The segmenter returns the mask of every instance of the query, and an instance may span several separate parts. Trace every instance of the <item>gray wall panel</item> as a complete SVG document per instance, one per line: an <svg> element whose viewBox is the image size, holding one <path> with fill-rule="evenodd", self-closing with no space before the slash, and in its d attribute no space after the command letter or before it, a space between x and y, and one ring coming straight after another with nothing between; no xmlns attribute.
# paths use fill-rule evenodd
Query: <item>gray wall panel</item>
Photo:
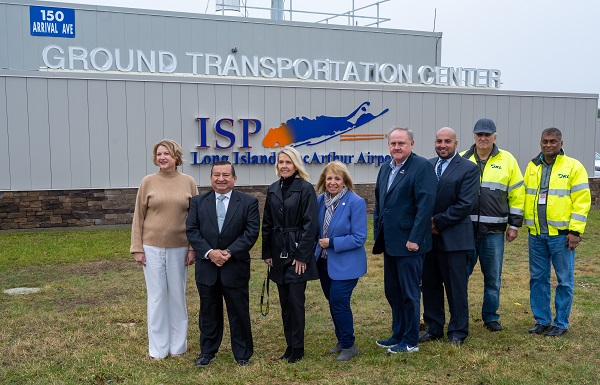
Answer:
<svg viewBox="0 0 600 385"><path fill-rule="evenodd" d="M163 137L174 139L179 143L181 143L182 131L182 117L180 108L181 104L181 85L177 83L163 83L162 107L164 111L164 130Z"/></svg>
<svg viewBox="0 0 600 385"><path fill-rule="evenodd" d="M49 189L52 185L50 162L51 157L50 152L50 131L48 117L48 92L46 79L36 79L32 78L27 80L27 102L29 130L28 131L35 134L29 136L30 143L31 165L31 189Z"/></svg>
<svg viewBox="0 0 600 385"><path fill-rule="evenodd" d="M10 69L32 69L38 67L24 62L24 55L25 47L23 35L27 32L24 30L23 25L28 25L28 22L24 22L24 18L29 18L29 7L24 7L8 6L6 9L6 27L7 31L17 31L17 33L11 34L9 39L7 39L6 51L8 55L8 62L6 66Z"/></svg>
<svg viewBox="0 0 600 385"><path fill-rule="evenodd" d="M249 118L260 119L261 116L267 116L265 105L265 88L252 86L248 91L248 100ZM252 183L250 184L261 185L267 185L273 182L275 176L274 169L275 165L268 165L263 168L265 169L254 167L248 167L247 172ZM258 154L265 154L270 156L274 150L264 148L259 141L253 145L252 152ZM263 125L260 132L256 136L259 138L263 138L269 130L271 123L262 120ZM279 122L273 121L273 125Z"/></svg>
<svg viewBox="0 0 600 385"><path fill-rule="evenodd" d="M48 86L48 103L50 130L51 163L52 177L52 189L67 189L72 187L71 153L72 147L79 144L70 142L69 107L68 80L61 79L49 81Z"/></svg>
<svg viewBox="0 0 600 385"><path fill-rule="evenodd" d="M103 81L88 81L89 122L90 140L90 162L91 186L110 186L110 163L108 158L110 153L108 129L108 112L107 89L107 82Z"/></svg>
<svg viewBox="0 0 600 385"><path fill-rule="evenodd" d="M108 105L108 116L109 148L110 154L109 158L110 170L110 183L111 187L122 187L131 186L132 181L129 178L129 166L124 166L129 164L128 147L129 149L127 118L127 98L125 82L121 81L116 81L107 83ZM133 143L137 143L135 138L132 138ZM133 185L138 186L140 181Z"/></svg>
<svg viewBox="0 0 600 385"><path fill-rule="evenodd" d="M520 113L521 104L519 98L512 96L509 97L508 114L508 124L506 128L506 135L509 140L510 145L505 147L505 149L512 153L519 163L521 171L524 172L527 161L531 158L522 153L521 139L524 131L528 131L531 129L521 126ZM500 132L499 135L503 135Z"/></svg>
<svg viewBox="0 0 600 385"><path fill-rule="evenodd" d="M210 84L198 84L199 113L197 117L204 117L209 118L206 131L207 136L206 143L210 148L214 148L215 144L214 124L217 120L216 107L217 103L215 86ZM201 165L197 167L198 169L197 182L201 185L210 186L210 165ZM203 154L205 150L198 150L198 154ZM195 143L200 144L199 138Z"/></svg>
<svg viewBox="0 0 600 385"><path fill-rule="evenodd" d="M212 127L216 123L218 119L224 119L222 118L232 119L232 86L226 85L215 85L214 95L216 103L215 106L215 113ZM208 137L211 138L212 133L212 140L208 141L209 146L216 147L216 142L221 147L231 146L230 139L217 134L215 130L207 130ZM223 122L223 128L228 131L232 131L232 127L227 122ZM233 150L236 147L232 147Z"/></svg>
<svg viewBox="0 0 600 385"><path fill-rule="evenodd" d="M9 144L9 155L12 159L10 164L11 188L22 190L32 189L31 172L32 162L29 143L30 137L28 130L28 111L27 100L26 79L21 78L17 79L10 78L6 80L6 87L11 90L8 94L7 103L7 117Z"/></svg>
<svg viewBox="0 0 600 385"><path fill-rule="evenodd" d="M457 140L459 140L459 150L465 148L469 145L471 141L469 140L463 142L463 141L459 135L460 132L468 133L468 126L461 126L461 101L462 103L461 95L451 94L448 97L448 122L449 126L455 130L457 134ZM470 139L466 134L465 137Z"/></svg>
<svg viewBox="0 0 600 385"><path fill-rule="evenodd" d="M157 116L156 113L162 111L162 106L157 103L152 104L148 107L148 100L147 91L148 87L161 87L161 84L153 83L125 82L126 100L126 124L129 162L128 163L128 179L130 184L138 186L144 176L157 170L152 161L152 154L153 146L158 140L162 138L162 115ZM159 131L149 129L148 126L157 126ZM154 98L161 98L160 95L154 95Z"/></svg>
<svg viewBox="0 0 600 385"><path fill-rule="evenodd" d="M109 26L110 24L110 30L108 33L104 33L103 36L109 36L113 46L120 49L122 54L126 53L126 48L129 48L125 43L126 38L131 40L131 36L127 30L127 26L125 22L125 15L121 14L114 14L110 19ZM131 45L133 46L137 46L137 42Z"/></svg>
<svg viewBox="0 0 600 385"><path fill-rule="evenodd" d="M240 118L248 118L250 114L248 103L249 93L249 87L245 86L241 86L233 88L231 97L232 101L232 108L230 118L234 121L233 126L230 130L236 137L235 145L232 147L232 151L244 154L251 150L239 148L243 145L242 140L242 122L239 121ZM237 178L237 183L247 185L254 183L246 171L249 166L241 165L237 168L240 171L236 172Z"/></svg>
<svg viewBox="0 0 600 385"><path fill-rule="evenodd" d="M193 162L192 152L196 150L195 147L199 142L199 133L197 121L194 119L199 116L198 86L191 84L182 84L180 92L181 98L180 112L182 119L181 125L182 129L181 145L183 150L184 163L180 169L183 173L193 176L198 184L197 175L197 170L198 166L193 166L189 163Z"/></svg>
<svg viewBox="0 0 600 385"><path fill-rule="evenodd" d="M9 52L7 49L9 40L8 27L8 14L7 10L8 6L5 4L0 4L0 68L4 67L8 67L9 57Z"/></svg>
<svg viewBox="0 0 600 385"><path fill-rule="evenodd" d="M419 133L425 125L424 124L424 113L432 107L425 104L424 97L425 95L421 93L410 93L410 102L409 121L408 128L414 131L415 146L414 151L423 155L422 146L423 146L422 139L422 132L420 135ZM385 152L389 154L389 151Z"/></svg>
<svg viewBox="0 0 600 385"><path fill-rule="evenodd" d="M531 126L533 123L531 114L533 101L533 98L529 97L525 97L519 99L520 105L520 120L521 129L518 144L519 142L519 163L523 171L524 171L529 160L539 152L539 135L542 131Z"/></svg>
<svg viewBox="0 0 600 385"><path fill-rule="evenodd" d="M554 98L554 108L552 112L553 116L552 126L554 126L560 129L560 128L565 126L565 112L566 98Z"/></svg>
<svg viewBox="0 0 600 385"><path fill-rule="evenodd" d="M577 133L572 140L581 144L582 139L584 147L583 153L574 154L583 164L587 170L590 170L589 175L594 176L593 172L595 163L593 158L587 155L595 153L596 131L584 128L587 127L595 127L596 119L593 113L597 111L597 103L595 104L593 100L582 100L580 102L585 110L582 115L582 125L577 127Z"/></svg>
<svg viewBox="0 0 600 385"><path fill-rule="evenodd" d="M0 167L0 190L7 190L11 189L11 165L14 161L11 161L12 156L9 145L8 115L7 112L7 98L6 87L7 79L0 77L0 153L8 155L5 157L6 167ZM18 163L16 158L14 162Z"/></svg>
<svg viewBox="0 0 600 385"><path fill-rule="evenodd" d="M160 45L159 43L153 44L152 38L159 32L155 30L152 30L153 26L153 17L146 15L137 15L138 30L136 35L133 36L137 38L137 46L132 48L138 48L143 51L148 56L151 49L159 49ZM130 15L127 15L126 19L126 23L132 21Z"/></svg>
<svg viewBox="0 0 600 385"><path fill-rule="evenodd" d="M473 114L471 117L471 124L474 124L478 119L482 117L486 117L486 95L476 95L473 100L474 101L473 110ZM495 119L495 116L493 116L492 119Z"/></svg>
<svg viewBox="0 0 600 385"><path fill-rule="evenodd" d="M87 81L83 80L69 80L68 85L69 115L71 159L71 184L72 188L91 188L90 161L90 142L89 131L88 102L87 98L88 94Z"/></svg>
<svg viewBox="0 0 600 385"><path fill-rule="evenodd" d="M436 122L438 120L437 113L437 98L441 95L431 94L424 94L423 98L422 121L420 127L413 127L415 144L414 151L420 155L428 158L434 156L435 152L433 143L437 129Z"/></svg>
<svg viewBox="0 0 600 385"><path fill-rule="evenodd" d="M531 121L531 126L535 132L536 127L539 134L545 128L543 125L543 98L532 98L531 108L529 112ZM532 137L529 142L531 142L530 153L532 153L539 150L539 144L535 144Z"/></svg>
<svg viewBox="0 0 600 385"><path fill-rule="evenodd" d="M460 146L461 149L466 150L474 141L474 137L472 131L475 120L474 115L475 95L461 95L460 113L461 115L460 122L459 144L462 143Z"/></svg>
<svg viewBox="0 0 600 385"><path fill-rule="evenodd" d="M442 127L452 127L449 120L450 113L449 106L449 94L437 94L435 102L435 123L433 127L432 126L433 132L431 137L432 149L433 147L433 142L435 137L435 133Z"/></svg>
<svg viewBox="0 0 600 385"><path fill-rule="evenodd" d="M497 99L498 112L497 113L497 118L495 122L497 127L497 138L496 143L500 148L505 149L509 146L510 141L509 132L509 105L510 101L508 96L498 96Z"/></svg>
<svg viewBox="0 0 600 385"><path fill-rule="evenodd" d="M123 27L124 18L122 14L112 14L105 12L98 12L96 15L96 41L95 46L106 47L106 48L113 47L122 47L122 42L125 38ZM118 33L122 34L120 38L116 36ZM117 42L121 42L120 46ZM113 31L113 27L116 29Z"/></svg>
<svg viewBox="0 0 600 385"><path fill-rule="evenodd" d="M155 51L161 50L169 50L169 48L166 44L166 36L168 32L166 29L166 22L167 18L151 17L151 32L149 35L147 32L141 36L143 41L148 48L148 50L153 47ZM174 45L172 49L177 48Z"/></svg>
<svg viewBox="0 0 600 385"><path fill-rule="evenodd" d="M587 130L583 129L587 124L593 124L592 116L593 106L586 101L580 101L576 103L576 117L575 124L570 132L566 134L563 131L563 142L566 148L570 149L569 154L574 157L579 159L583 164L587 166L588 170L593 166L589 156L584 158L584 154L592 154L594 151L594 143L595 131ZM566 144L568 143L572 143L567 148Z"/></svg>
<svg viewBox="0 0 600 385"><path fill-rule="evenodd" d="M143 102L146 119L145 123L146 131L146 145L148 149L159 140L165 137L164 128L163 85L165 84L157 82L148 82L144 84L144 96L139 98L139 102Z"/></svg>

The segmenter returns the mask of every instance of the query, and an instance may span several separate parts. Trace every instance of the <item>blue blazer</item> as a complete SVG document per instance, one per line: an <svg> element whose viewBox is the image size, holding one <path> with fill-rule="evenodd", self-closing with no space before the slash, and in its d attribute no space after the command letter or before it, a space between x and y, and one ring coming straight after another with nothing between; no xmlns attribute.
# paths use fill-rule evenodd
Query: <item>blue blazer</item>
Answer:
<svg viewBox="0 0 600 385"><path fill-rule="evenodd" d="M458 251L475 249L473 227L470 217L473 204L479 191L479 169L475 164L457 153L444 171L437 185L437 196L433 215L433 219L440 233L432 238L440 250L447 251ZM435 166L439 157L430 159L430 163Z"/></svg>
<svg viewBox="0 0 600 385"><path fill-rule="evenodd" d="M341 199L330 222L328 230L328 238L333 239L333 249L330 244L327 254L327 264L329 277L334 280L344 280L362 277L367 271L367 260L364 245L367 235L367 223L366 204L365 200L353 192L349 190ZM320 194L317 198L318 204L319 232L319 239L323 238L322 230L326 210L324 200L324 195ZM322 249L317 243L315 254L316 260L320 256Z"/></svg>
<svg viewBox="0 0 600 385"><path fill-rule="evenodd" d="M437 179L432 165L426 159L415 154L411 153L395 177L389 190L387 188L388 180L391 170L389 163L383 164L379 170L375 190L374 229L374 239L373 254L379 254L384 252L391 256L400 257L421 255L431 250L432 245L431 228L431 219L435 203ZM419 251L409 251L406 246L407 241L419 244Z"/></svg>

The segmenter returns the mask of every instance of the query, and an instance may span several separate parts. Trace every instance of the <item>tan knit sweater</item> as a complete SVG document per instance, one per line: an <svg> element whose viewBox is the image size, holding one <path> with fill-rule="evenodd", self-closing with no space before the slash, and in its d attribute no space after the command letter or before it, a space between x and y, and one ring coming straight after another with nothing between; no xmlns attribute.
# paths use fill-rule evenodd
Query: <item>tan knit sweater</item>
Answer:
<svg viewBox="0 0 600 385"><path fill-rule="evenodd" d="M198 194L197 186L194 178L177 171L169 173L160 170L143 178L137 194L131 234L131 242L130 253L143 252L142 244L168 248L173 247L180 247L189 245L186 235L186 219L192 197Z"/></svg>

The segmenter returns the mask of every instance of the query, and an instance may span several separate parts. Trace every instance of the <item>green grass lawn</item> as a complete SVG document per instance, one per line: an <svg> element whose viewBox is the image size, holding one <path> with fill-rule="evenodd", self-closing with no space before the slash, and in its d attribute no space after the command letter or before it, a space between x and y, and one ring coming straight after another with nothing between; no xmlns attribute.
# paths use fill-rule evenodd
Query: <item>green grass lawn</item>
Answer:
<svg viewBox="0 0 600 385"><path fill-rule="evenodd" d="M346 363L337 363L325 352L335 344L328 307L317 281L310 282L307 291L306 356L295 366L277 361L285 346L276 289L272 284L270 315L262 317L259 310L260 291L266 268L259 255L260 243L254 247L250 287L255 353L249 367L239 367L233 363L228 332L215 362L205 369L196 368L193 363L199 351L197 319L199 303L191 268L188 275L189 351L182 358L152 361L147 358L146 295L143 273L128 254L130 233L126 230L64 231L0 233L0 289L19 287L41 287L42 291L36 294L13 296L0 293L0 384L392 384L596 384L600 382L600 254L597 240L600 234L600 211L594 209L588 220L588 229L577 252L575 297L569 333L560 339L529 335L526 331L534 322L529 306L528 271L526 233L521 231L518 239L506 247L500 313L504 332L488 333L481 320L482 278L477 266L470 282L470 336L461 348L442 342L421 344L419 353L388 355L374 344L375 340L390 336L391 315L383 290L383 257L369 254L369 273L359 281L352 300L359 356ZM373 242L370 238L365 248L370 251Z"/></svg>

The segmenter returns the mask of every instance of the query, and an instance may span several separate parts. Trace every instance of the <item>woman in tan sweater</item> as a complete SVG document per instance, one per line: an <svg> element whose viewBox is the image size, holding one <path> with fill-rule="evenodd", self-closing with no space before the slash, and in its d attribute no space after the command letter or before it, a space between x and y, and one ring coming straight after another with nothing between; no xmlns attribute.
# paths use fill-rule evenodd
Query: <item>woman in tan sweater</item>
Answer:
<svg viewBox="0 0 600 385"><path fill-rule="evenodd" d="M181 146L173 140L164 139L155 144L153 151L153 161L159 168L158 172L146 176L142 181L137 194L131 234L131 251L136 262L143 267L147 289L149 356L155 359L161 359L169 355L176 357L186 352L188 321L185 293L188 266L195 262L195 254L187 242L185 222L192 196L198 195L197 185L193 178L178 171L177 167L183 164Z"/></svg>

